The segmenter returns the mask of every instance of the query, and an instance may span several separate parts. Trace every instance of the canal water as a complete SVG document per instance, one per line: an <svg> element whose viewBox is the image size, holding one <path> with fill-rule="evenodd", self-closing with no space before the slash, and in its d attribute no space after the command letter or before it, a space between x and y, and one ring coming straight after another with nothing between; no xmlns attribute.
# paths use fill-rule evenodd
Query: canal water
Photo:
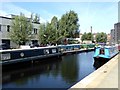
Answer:
<svg viewBox="0 0 120 90"><path fill-rule="evenodd" d="M39 62L35 62L32 64L21 63L23 64L21 65L15 65L9 66L8 65L7 70L3 70L2 77L2 88L64 88L68 89L69 88L88 75L94 71L95 71L95 69L93 65L94 61L93 56L94 52L92 51L90 52L86 52L75 54L65 55L60 58L48 59L45 61Z"/></svg>

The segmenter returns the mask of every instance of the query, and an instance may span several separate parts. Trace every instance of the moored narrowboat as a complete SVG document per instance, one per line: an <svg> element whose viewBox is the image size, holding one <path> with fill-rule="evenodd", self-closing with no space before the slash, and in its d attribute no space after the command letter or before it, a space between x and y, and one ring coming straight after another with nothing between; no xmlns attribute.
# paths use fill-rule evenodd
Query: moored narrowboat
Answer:
<svg viewBox="0 0 120 90"><path fill-rule="evenodd" d="M70 44L66 45L59 45L58 47L60 51L64 54L68 54L77 52L77 50L80 51L80 46L81 48L80 44Z"/></svg>
<svg viewBox="0 0 120 90"><path fill-rule="evenodd" d="M32 48L20 49L6 50L1 50L0 53L0 64L4 65L9 64L21 62L29 61L33 61L33 60L46 58L53 57L58 57L62 54L61 53L58 48L59 47L53 46L49 46L51 47L44 47Z"/></svg>
<svg viewBox="0 0 120 90"><path fill-rule="evenodd" d="M112 58L119 53L118 48L119 47L113 46L106 46L102 47L97 47L95 51L94 58L93 56L94 60L94 66L97 67L98 66L99 67L107 62Z"/></svg>

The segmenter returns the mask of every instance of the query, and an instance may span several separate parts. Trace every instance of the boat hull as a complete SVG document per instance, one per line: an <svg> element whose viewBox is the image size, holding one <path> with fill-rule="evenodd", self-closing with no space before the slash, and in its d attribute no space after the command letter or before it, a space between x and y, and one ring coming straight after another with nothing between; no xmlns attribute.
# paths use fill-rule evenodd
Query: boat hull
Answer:
<svg viewBox="0 0 120 90"><path fill-rule="evenodd" d="M97 69L106 63L111 59L107 58L99 57L94 57L94 62L93 67L94 65L95 69Z"/></svg>

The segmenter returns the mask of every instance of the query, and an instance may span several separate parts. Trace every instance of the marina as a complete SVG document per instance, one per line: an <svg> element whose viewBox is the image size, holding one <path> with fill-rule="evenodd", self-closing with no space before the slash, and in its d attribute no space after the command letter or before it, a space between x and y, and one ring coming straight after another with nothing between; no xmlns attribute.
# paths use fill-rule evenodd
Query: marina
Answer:
<svg viewBox="0 0 120 90"><path fill-rule="evenodd" d="M1 12L0 19L0 72L1 70L0 77L1 82L0 87L1 90L9 90L9 89L13 90L36 89L41 90L48 89L55 90L73 90L77 89L81 90L102 89L100 90L109 89L113 89L118 90L120 85L119 84L119 71L118 69L120 57L120 2L112 2L108 3L104 2L98 3L100 2L91 3L93 2L73 2L69 3L68 1L62 2L39 2L33 1L35 2L8 2L2 3L3 8L0 11ZM116 13L119 14L116 17ZM117 17L118 16L118 20L117 21Z"/></svg>
<svg viewBox="0 0 120 90"><path fill-rule="evenodd" d="M30 48L22 49L8 50L4 50L1 52L2 60L1 59L2 63L2 87L8 89L6 88L41 88L64 88L65 90L70 88L78 82L80 81L93 72L98 69L106 63L112 58L116 55L118 54L118 48L116 47L99 47L94 48L94 45L86 45L84 49L80 47L84 47L79 44L73 44L69 45L55 46L46 47ZM99 51L102 49L104 52ZM108 57L110 58L105 58ZM101 58L102 56L102 60ZM31 86L32 83L32 87Z"/></svg>

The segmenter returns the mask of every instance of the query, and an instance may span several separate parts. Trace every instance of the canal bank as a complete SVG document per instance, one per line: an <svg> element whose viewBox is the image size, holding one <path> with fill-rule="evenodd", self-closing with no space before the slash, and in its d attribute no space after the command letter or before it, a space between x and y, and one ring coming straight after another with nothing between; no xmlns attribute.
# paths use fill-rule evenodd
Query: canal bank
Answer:
<svg viewBox="0 0 120 90"><path fill-rule="evenodd" d="M113 88L115 90L115 89L118 90L118 88L120 89L118 86L120 86L118 82L118 66L120 65L119 61L120 63L120 53L117 55L108 62L92 73L85 78L83 79L79 82L71 87L70 90L75 90L73 89L79 88L80 90L84 89L87 90L85 89L89 90L89 89L91 90L91 88L95 89L96 88L101 88L102 90L106 88Z"/></svg>

